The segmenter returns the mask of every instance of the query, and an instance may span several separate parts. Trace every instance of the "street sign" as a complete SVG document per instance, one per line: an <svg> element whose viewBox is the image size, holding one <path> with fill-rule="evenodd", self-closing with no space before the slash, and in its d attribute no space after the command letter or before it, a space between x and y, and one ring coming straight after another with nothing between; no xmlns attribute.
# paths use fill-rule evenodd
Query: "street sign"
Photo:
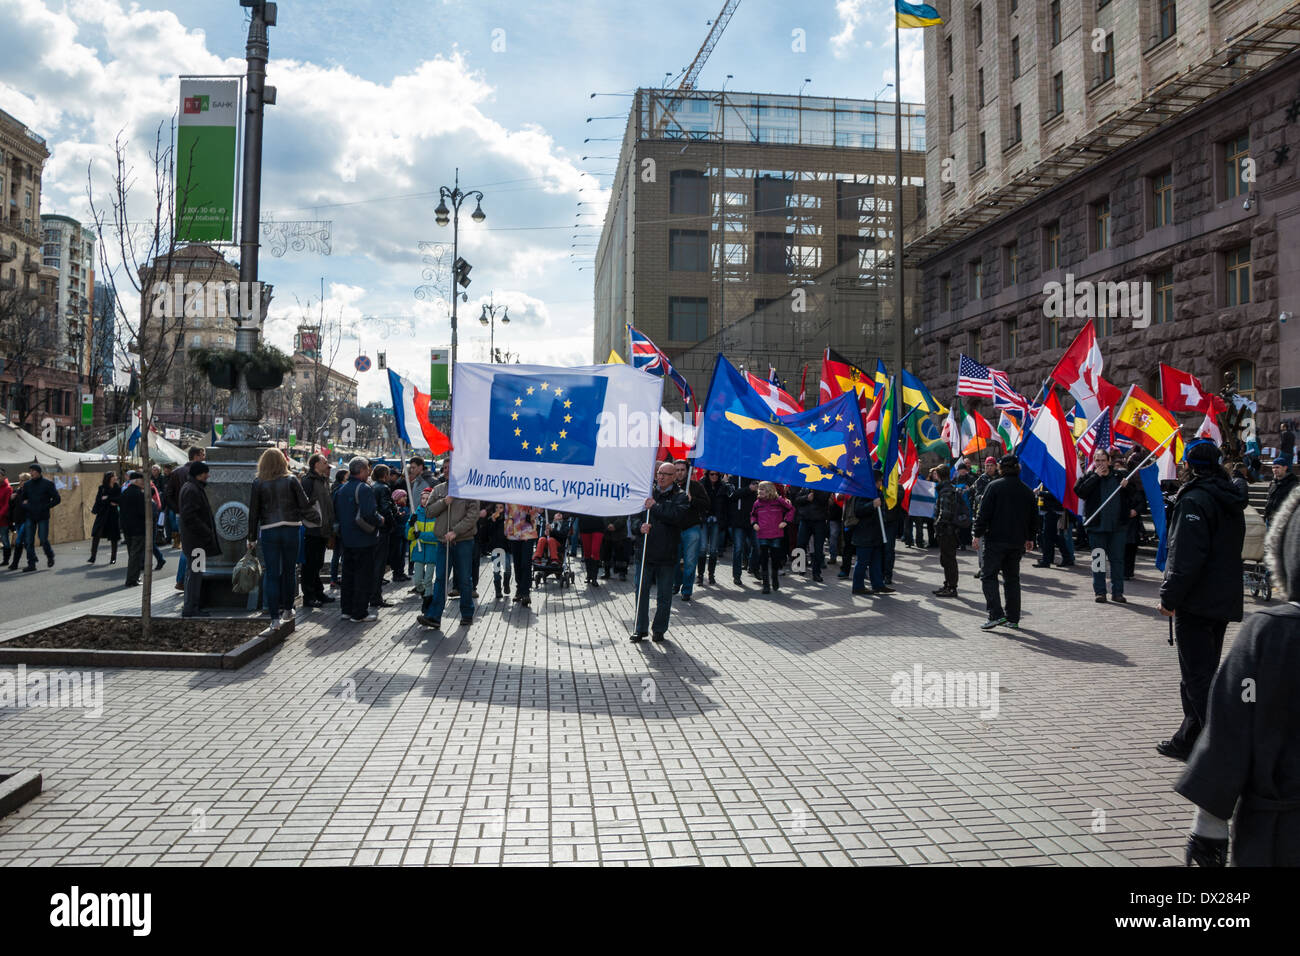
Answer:
<svg viewBox="0 0 1300 956"><path fill-rule="evenodd" d="M369 357L365 355L359 355L354 361L354 368L359 372L365 372L371 369L371 361Z"/></svg>

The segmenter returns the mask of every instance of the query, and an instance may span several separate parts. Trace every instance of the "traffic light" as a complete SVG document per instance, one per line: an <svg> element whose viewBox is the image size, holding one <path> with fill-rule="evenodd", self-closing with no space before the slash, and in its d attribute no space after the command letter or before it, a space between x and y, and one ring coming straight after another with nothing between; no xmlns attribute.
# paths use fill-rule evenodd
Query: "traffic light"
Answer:
<svg viewBox="0 0 1300 956"><path fill-rule="evenodd" d="M468 286L471 281L469 276L472 266L462 257L458 257L455 261L453 269L456 284L463 288Z"/></svg>

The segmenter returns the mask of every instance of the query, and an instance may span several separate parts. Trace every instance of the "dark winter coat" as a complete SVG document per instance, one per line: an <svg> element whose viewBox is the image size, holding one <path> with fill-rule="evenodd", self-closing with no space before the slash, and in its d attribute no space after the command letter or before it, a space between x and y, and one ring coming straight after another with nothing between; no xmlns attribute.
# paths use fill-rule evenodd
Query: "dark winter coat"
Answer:
<svg viewBox="0 0 1300 956"><path fill-rule="evenodd" d="M712 512L711 500L702 482L688 479L689 498L688 513L680 527L684 530L704 524Z"/></svg>
<svg viewBox="0 0 1300 956"><path fill-rule="evenodd" d="M735 495L727 502L728 528L751 528L750 519L754 503L758 499L756 490L749 488L746 480L742 478L736 488Z"/></svg>
<svg viewBox="0 0 1300 956"><path fill-rule="evenodd" d="M828 521L830 496L828 492L805 488L801 488L795 494L793 501L799 521L816 522Z"/></svg>
<svg viewBox="0 0 1300 956"><path fill-rule="evenodd" d="M1294 473L1289 472L1280 480L1273 480L1269 486L1264 515L1266 521L1269 521L1300 482Z"/></svg>
<svg viewBox="0 0 1300 956"><path fill-rule="evenodd" d="M1160 593L1161 605L1170 610L1189 613L1221 621L1241 621L1243 615L1242 548L1245 531L1244 504L1225 472L1220 469L1208 474L1196 474L1179 490L1169 521L1168 561Z"/></svg>
<svg viewBox="0 0 1300 956"><path fill-rule="evenodd" d="M318 527L307 526L304 531L307 536L317 538L327 538L332 535L335 518L329 478L310 472L300 480L308 502L308 510L314 505L319 505L322 519ZM311 514L311 520L315 521L315 516ZM417 507L419 502L414 503Z"/></svg>
<svg viewBox="0 0 1300 956"><path fill-rule="evenodd" d="M128 483L123 489L119 504L121 527L123 535L127 537L142 537L145 533L145 499L143 489L133 483Z"/></svg>
<svg viewBox="0 0 1300 956"><path fill-rule="evenodd" d="M651 494L656 504L649 510L649 533L644 536L645 562L651 565L674 565L678 562L681 531L691 517L692 504L685 493L675 485L670 486L667 491L660 491L656 484Z"/></svg>
<svg viewBox="0 0 1300 956"><path fill-rule="evenodd" d="M375 495L370 485L352 477L337 490L334 497L335 512L340 528L339 535L345 548L363 548L375 546L378 536L378 531L364 532L356 524L357 513L373 527L378 525Z"/></svg>
<svg viewBox="0 0 1300 956"><path fill-rule="evenodd" d="M945 480L936 487L935 529L938 534L954 533L958 530L952 522L958 510L958 503L960 499L960 494L950 480Z"/></svg>
<svg viewBox="0 0 1300 956"><path fill-rule="evenodd" d="M600 516L579 515L577 518L577 532L580 534L588 534L601 533L605 532L606 519Z"/></svg>
<svg viewBox="0 0 1300 956"><path fill-rule="evenodd" d="M32 478L22 485L18 498L25 508L27 520L37 522L49 519L51 509L61 503L61 498L55 484L49 479L42 476Z"/></svg>
<svg viewBox="0 0 1300 956"><path fill-rule="evenodd" d="M735 486L722 477L718 482L704 481L703 486L710 499L710 516L716 519L718 526L723 529L730 528L730 518L731 500L736 494Z"/></svg>
<svg viewBox="0 0 1300 956"><path fill-rule="evenodd" d="M1035 539L1041 524L1035 497L1018 475L1002 475L990 483L983 496L972 527L973 537L985 539L987 545L1023 548L1024 544Z"/></svg>
<svg viewBox="0 0 1300 956"><path fill-rule="evenodd" d="M120 536L119 506L122 493L121 487L100 485L96 493L96 498L91 510L95 517L92 529L92 536L116 542Z"/></svg>
<svg viewBox="0 0 1300 956"><path fill-rule="evenodd" d="M264 482L259 479L254 479L251 490L248 523L248 535L250 540L255 540L262 527L279 525L290 526L299 526L308 507L307 497L299 481L292 476L286 475L273 480Z"/></svg>
<svg viewBox="0 0 1300 956"><path fill-rule="evenodd" d="M846 513L851 510L856 520L852 528L851 540L854 547L868 547L884 545L886 539L882 526L881 518L877 517L876 501L880 501L883 510L884 500L853 496L845 506Z"/></svg>
<svg viewBox="0 0 1300 956"><path fill-rule="evenodd" d="M204 484L195 478L189 478L179 492L179 524L183 552L189 558L193 558L196 549L202 549L207 556L218 556L221 549L216 530L213 515Z"/></svg>
<svg viewBox="0 0 1300 956"><path fill-rule="evenodd" d="M1105 477L1091 470L1077 481L1074 490L1082 505L1081 515L1085 520L1100 510L1096 517L1087 522L1086 530L1098 532L1108 532L1124 530L1128 521L1127 512L1123 500L1127 488L1116 495L1124 476L1112 469Z"/></svg>

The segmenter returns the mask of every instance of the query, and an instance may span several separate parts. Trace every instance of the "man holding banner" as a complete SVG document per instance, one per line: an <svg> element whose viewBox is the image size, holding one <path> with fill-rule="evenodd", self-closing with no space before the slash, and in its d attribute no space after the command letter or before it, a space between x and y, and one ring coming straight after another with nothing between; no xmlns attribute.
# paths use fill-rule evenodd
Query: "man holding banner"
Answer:
<svg viewBox="0 0 1300 956"><path fill-rule="evenodd" d="M635 625L631 639L636 644L651 634L655 643L664 641L670 615L673 590L677 572L682 524L687 520L692 506L687 493L677 486L677 470L671 462L663 462L658 466L653 494L644 500L645 516L639 525L640 551L636 581L637 600ZM649 620L649 593L652 580L656 590L656 610L653 624Z"/></svg>

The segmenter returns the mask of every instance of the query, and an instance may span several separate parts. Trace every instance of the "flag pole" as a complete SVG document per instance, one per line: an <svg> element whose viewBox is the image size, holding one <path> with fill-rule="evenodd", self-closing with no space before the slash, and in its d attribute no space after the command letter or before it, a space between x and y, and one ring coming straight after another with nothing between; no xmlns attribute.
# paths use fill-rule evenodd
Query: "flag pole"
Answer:
<svg viewBox="0 0 1300 956"><path fill-rule="evenodd" d="M1138 472L1162 449L1168 444L1170 440L1180 435L1182 426L1181 425L1176 429L1171 431L1170 435L1148 454L1146 458L1135 468L1131 470L1130 474ZM1123 484L1128 481L1127 475L1121 483L1121 487L1117 487L1107 499L1086 519L1082 522L1082 526L1086 527L1096 515L1100 513L1105 507L1119 492Z"/></svg>
<svg viewBox="0 0 1300 956"><path fill-rule="evenodd" d="M900 379L905 363L904 275L903 268L903 174L901 100L901 65L898 19L895 11L894 22L895 56L895 159L896 181L895 212L895 313L898 337L895 357Z"/></svg>

